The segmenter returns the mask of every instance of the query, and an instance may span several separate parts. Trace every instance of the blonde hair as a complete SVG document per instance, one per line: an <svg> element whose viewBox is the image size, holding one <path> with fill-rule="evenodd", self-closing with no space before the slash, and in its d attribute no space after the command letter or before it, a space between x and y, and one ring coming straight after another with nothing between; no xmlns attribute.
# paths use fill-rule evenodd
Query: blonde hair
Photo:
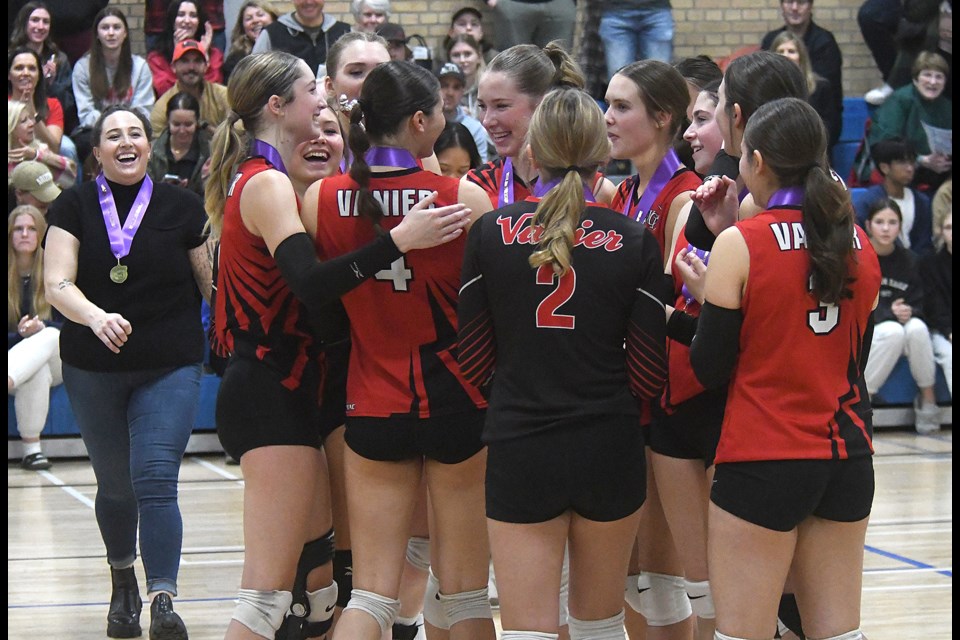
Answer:
<svg viewBox="0 0 960 640"><path fill-rule="evenodd" d="M228 100L231 108L225 121L217 127L210 145L211 170L205 189L205 206L208 217L207 227L215 238L220 235L227 192L239 165L246 158L250 143L260 129L264 106L272 96L277 95L287 102L292 101L294 83L301 75L300 58L281 51L247 55L240 61L230 77L228 85ZM234 126L238 121L242 122L243 130Z"/></svg>
<svg viewBox="0 0 960 640"><path fill-rule="evenodd" d="M516 45L497 54L487 67L486 73L499 72L511 78L520 92L538 101L551 89L559 87L570 87L581 89L585 88L585 76L568 52L564 49L559 41L554 41L541 48L532 44L524 44Z"/></svg>
<svg viewBox="0 0 960 640"><path fill-rule="evenodd" d="M581 89L561 88L550 92L544 97L532 116L528 132L528 141L536 163L540 166L541 180L561 178L560 184L548 192L539 202L532 223L544 229L537 249L528 259L533 269L550 263L559 275L567 273L571 266L575 231L584 208L584 180L592 181L599 166L605 162L610 152L604 116L595 100Z"/></svg>
<svg viewBox="0 0 960 640"><path fill-rule="evenodd" d="M257 7L272 17L273 22L278 21L279 15L272 5L268 0L246 0L241 6L238 12L235 24L231 34L231 46L227 56L236 53L240 53L245 56L251 53L254 43L250 41L246 34L243 23L243 17L246 10L251 7Z"/></svg>
<svg viewBox="0 0 960 640"><path fill-rule="evenodd" d="M808 93L813 94L816 89L817 83L820 77L813 71L808 49L802 39L795 34L789 31L784 31L777 36L771 43L770 50L775 53L781 45L789 42L794 45L798 53L799 58L798 65L804 77L807 87Z"/></svg>
<svg viewBox="0 0 960 640"><path fill-rule="evenodd" d="M33 288L32 303L34 314L45 320L49 320L52 314L51 305L46 301L43 274L43 250L39 242L44 236L47 226L42 213L32 205L19 205L12 210L8 216L8 326L16 326L27 310L20 308L23 289L23 282L17 268L16 255L13 246L13 237L15 221L20 215L31 215L37 229L38 245L33 257L33 263L31 269L31 283Z"/></svg>
<svg viewBox="0 0 960 640"><path fill-rule="evenodd" d="M40 146L35 135L33 141L25 145L15 137L15 131L20 121L22 115L27 106L24 102L13 100L8 100L8 151L23 146L34 148Z"/></svg>

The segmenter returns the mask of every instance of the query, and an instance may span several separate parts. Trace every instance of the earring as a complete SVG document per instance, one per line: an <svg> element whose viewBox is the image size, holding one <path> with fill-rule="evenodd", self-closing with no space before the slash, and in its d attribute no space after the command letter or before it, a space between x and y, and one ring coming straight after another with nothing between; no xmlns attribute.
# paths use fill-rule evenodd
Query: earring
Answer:
<svg viewBox="0 0 960 640"><path fill-rule="evenodd" d="M663 122L661 121L657 121L657 128L660 129L663 127Z"/></svg>

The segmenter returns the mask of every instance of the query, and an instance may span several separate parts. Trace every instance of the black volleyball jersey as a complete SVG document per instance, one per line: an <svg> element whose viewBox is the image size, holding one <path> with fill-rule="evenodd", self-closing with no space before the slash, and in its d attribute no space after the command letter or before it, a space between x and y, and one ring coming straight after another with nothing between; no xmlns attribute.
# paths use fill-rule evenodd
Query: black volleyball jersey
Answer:
<svg viewBox="0 0 960 640"><path fill-rule="evenodd" d="M492 380L484 437L486 442L508 439L561 426L590 416L639 414L635 396L650 399L660 394L666 376L664 300L662 258L656 239L639 224L605 207L587 205L576 231L571 270L558 279L550 265L533 269L528 262L542 231L531 224L538 200L531 198L483 215L469 233L463 269L459 311L459 362L467 380L480 386Z"/></svg>

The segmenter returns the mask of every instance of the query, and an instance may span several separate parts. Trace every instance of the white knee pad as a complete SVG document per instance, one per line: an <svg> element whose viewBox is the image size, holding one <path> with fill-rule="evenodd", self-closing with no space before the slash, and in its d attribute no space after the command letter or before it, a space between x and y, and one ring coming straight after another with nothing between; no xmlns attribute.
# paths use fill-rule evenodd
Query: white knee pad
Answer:
<svg viewBox="0 0 960 640"><path fill-rule="evenodd" d="M572 616L568 617L570 640L624 640L625 636L624 625L624 614L622 610L616 615L605 619L588 621L580 620Z"/></svg>
<svg viewBox="0 0 960 640"><path fill-rule="evenodd" d="M709 581L694 581L684 580L685 589L689 598L693 612L697 617L705 619L715 619L715 609L712 597L712 593Z"/></svg>
<svg viewBox="0 0 960 640"><path fill-rule="evenodd" d="M684 581L682 577L648 572L642 572L638 581L639 602L640 606L639 611L647 620L648 625L658 627L672 625L684 620L693 614L692 608L684 586Z"/></svg>
<svg viewBox="0 0 960 640"><path fill-rule="evenodd" d="M822 639L825 640L863 640L864 637L862 632L859 628L852 631L847 632L839 635Z"/></svg>
<svg viewBox="0 0 960 640"><path fill-rule="evenodd" d="M638 588L638 584L640 576L639 574L635 574L626 576L624 595L625 602L636 612L641 613L640 594Z"/></svg>
<svg viewBox="0 0 960 640"><path fill-rule="evenodd" d="M338 585L334 582L328 586L306 594L310 605L310 612L306 619L311 622L322 622L332 618L337 603L338 595Z"/></svg>
<svg viewBox="0 0 960 640"><path fill-rule="evenodd" d="M399 613L400 605L400 600L386 597L375 593L354 588L345 610L356 609L363 611L375 619L381 629L381 633L385 633L387 629L391 628L394 621Z"/></svg>
<svg viewBox="0 0 960 640"><path fill-rule="evenodd" d="M439 591L439 582L432 570L428 568L428 577L424 595L423 610L423 616L425 621L434 627L440 629L449 630L450 623L440 602Z"/></svg>
<svg viewBox="0 0 960 640"><path fill-rule="evenodd" d="M451 627L461 621L471 619L492 619L492 612L489 600L489 594L487 586L477 590L461 592L448 595L439 594L439 600L447 621Z"/></svg>
<svg viewBox="0 0 960 640"><path fill-rule="evenodd" d="M406 560L415 567L423 571L427 571L430 566L430 542L429 538L411 537L408 541L406 551Z"/></svg>
<svg viewBox="0 0 960 640"><path fill-rule="evenodd" d="M292 593L288 591L264 591L249 589L239 589L237 603L232 618L236 620L257 634L269 638L273 638L288 612L292 602Z"/></svg>
<svg viewBox="0 0 960 640"><path fill-rule="evenodd" d="M509 630L504 630L500 636L500 640L558 640L558 634L542 632Z"/></svg>

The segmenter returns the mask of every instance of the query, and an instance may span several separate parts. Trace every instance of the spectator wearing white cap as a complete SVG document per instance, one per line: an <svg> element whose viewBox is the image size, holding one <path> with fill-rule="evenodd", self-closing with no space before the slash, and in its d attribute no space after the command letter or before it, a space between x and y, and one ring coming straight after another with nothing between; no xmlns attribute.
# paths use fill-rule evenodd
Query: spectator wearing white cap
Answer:
<svg viewBox="0 0 960 640"><path fill-rule="evenodd" d="M440 83L443 108L443 113L447 122L455 122L463 124L469 131L475 142L483 163L487 163L498 156L488 134L480 121L468 113L460 104L466 89L466 78L458 65L449 61L441 67L437 74Z"/></svg>

